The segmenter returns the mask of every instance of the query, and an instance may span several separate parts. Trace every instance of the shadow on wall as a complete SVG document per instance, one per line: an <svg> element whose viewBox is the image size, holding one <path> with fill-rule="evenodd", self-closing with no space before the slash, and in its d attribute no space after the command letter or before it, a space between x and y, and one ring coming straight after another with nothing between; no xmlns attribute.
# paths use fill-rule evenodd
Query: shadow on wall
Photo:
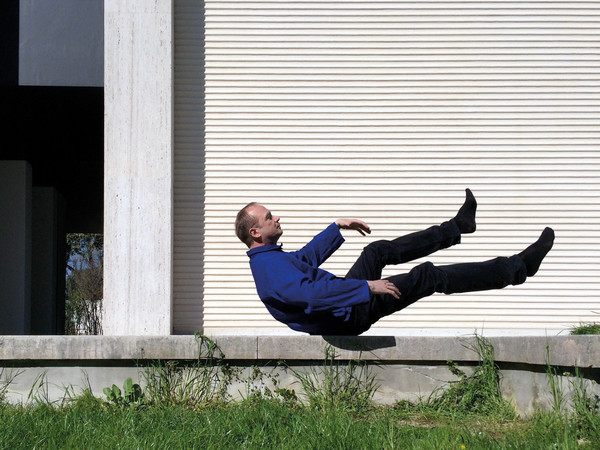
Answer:
<svg viewBox="0 0 600 450"><path fill-rule="evenodd" d="M392 348L396 346L396 339L392 336L363 336L365 337L358 336L354 337L344 336L323 336L323 339L333 347L345 350L356 351L369 351L386 348Z"/></svg>

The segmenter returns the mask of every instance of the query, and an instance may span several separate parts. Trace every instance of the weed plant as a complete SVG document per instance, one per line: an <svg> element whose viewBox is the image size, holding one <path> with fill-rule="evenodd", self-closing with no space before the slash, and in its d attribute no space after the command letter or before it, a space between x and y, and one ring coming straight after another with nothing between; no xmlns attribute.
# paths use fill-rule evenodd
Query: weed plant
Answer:
<svg viewBox="0 0 600 450"><path fill-rule="evenodd" d="M564 394L563 379L558 372L558 369L550 364L550 353L549 346L547 343L546 348L546 355L545 359L546 363L546 375L551 394L553 411L557 414L561 414L564 412L566 405L566 399Z"/></svg>
<svg viewBox="0 0 600 450"><path fill-rule="evenodd" d="M480 415L494 418L500 420L512 420L516 418L516 413L513 406L502 397L500 386L500 373L494 359L494 349L491 343L483 336L475 335L473 344L469 347L479 355L479 362L470 375L459 369L456 363L448 360L448 368L456 376L460 378L456 381L451 381L448 387L436 389L428 398L415 408L422 413L433 413L448 416Z"/></svg>
<svg viewBox="0 0 600 450"><path fill-rule="evenodd" d="M127 378L123 385L123 394L121 391L114 383L111 388L105 387L103 391L108 401L117 406L129 407L131 406L143 404L144 400L144 394L141 387L137 383L133 383L132 378Z"/></svg>
<svg viewBox="0 0 600 450"><path fill-rule="evenodd" d="M600 443L600 396L589 393L591 382L583 378L580 374L578 369L575 369L575 376L571 379L572 393L572 406L573 410L571 416L572 420L574 420L581 435Z"/></svg>
<svg viewBox="0 0 600 450"><path fill-rule="evenodd" d="M13 382L16 377L20 375L21 371L16 371L12 369L0 368L0 404L4 403L9 387Z"/></svg>
<svg viewBox="0 0 600 450"><path fill-rule="evenodd" d="M242 398L246 401L253 401L265 399L275 399L292 404L299 401L294 389L279 387L279 373L276 369L284 364L280 362L277 365L266 370L256 366L250 367L250 374L244 379L240 379L239 374L234 374L238 381L242 381L245 386L245 393L239 392Z"/></svg>
<svg viewBox="0 0 600 450"><path fill-rule="evenodd" d="M592 322L594 323L580 323L578 326L574 327L570 330L570 334L575 335L596 335L600 334L600 323Z"/></svg>
<svg viewBox="0 0 600 450"><path fill-rule="evenodd" d="M362 359L350 360L345 364L338 359L333 347L329 345L324 349L324 364L320 367L311 367L306 371L289 368L299 382L310 407L322 410L326 410L334 408L340 408L348 410L360 410L371 406L373 397L378 387L375 376L367 363Z"/></svg>
<svg viewBox="0 0 600 450"><path fill-rule="evenodd" d="M557 368L549 364L549 350L547 346L546 353L547 367L546 372L552 395L553 405L553 415L569 422L570 427L576 432L580 443L595 443L595 448L600 448L600 397L590 392L593 381L585 380L577 367L574 375L567 372L560 376ZM565 378L570 388L571 396L570 402L571 410L566 412L568 400L565 390Z"/></svg>
<svg viewBox="0 0 600 450"><path fill-rule="evenodd" d="M213 341L202 335L196 334L196 340L198 344L198 356L197 360L188 364L184 364L177 361L157 362L145 368L142 374L143 383L145 387L144 397L149 404L163 406L182 405L192 407L198 407L227 398L227 387L230 382L232 375L231 371L223 361L223 354Z"/></svg>

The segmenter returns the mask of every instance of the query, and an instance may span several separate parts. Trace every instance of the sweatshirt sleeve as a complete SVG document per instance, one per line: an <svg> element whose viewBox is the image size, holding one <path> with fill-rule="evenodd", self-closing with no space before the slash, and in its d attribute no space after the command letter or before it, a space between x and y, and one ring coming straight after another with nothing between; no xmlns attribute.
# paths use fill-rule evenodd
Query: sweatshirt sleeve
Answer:
<svg viewBox="0 0 600 450"><path fill-rule="evenodd" d="M338 227L334 222L324 230L319 233L308 243L300 250L288 253L315 267L319 266L324 262L343 244L344 239Z"/></svg>

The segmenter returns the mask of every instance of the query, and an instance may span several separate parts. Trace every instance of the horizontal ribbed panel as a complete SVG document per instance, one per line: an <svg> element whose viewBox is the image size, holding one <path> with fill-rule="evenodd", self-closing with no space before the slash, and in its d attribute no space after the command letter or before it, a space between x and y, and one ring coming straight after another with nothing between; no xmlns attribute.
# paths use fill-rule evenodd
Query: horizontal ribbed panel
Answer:
<svg viewBox="0 0 600 450"><path fill-rule="evenodd" d="M233 221L239 208L250 201L260 201L282 218L284 248L295 250L337 217L359 217L370 223L374 234L367 238L345 232L347 243L323 266L342 277L367 243L418 230L452 217L463 201L464 187L471 187L479 200L478 233L464 237L462 244L426 258L438 264L482 260L519 251L536 239L546 224L556 228L557 242L537 276L523 285L498 291L450 296L434 295L380 322L375 329L405 328L556 329L598 318L600 253L600 69L600 6L599 2L483 1L471 2L333 1L280 1L206 1L205 6L205 66L190 59L190 67L176 66L183 77L204 69L205 85L189 83L181 104L189 96L205 93L205 161L199 161L195 152L180 152L176 160L176 233L175 244L185 248L175 263L176 278L203 276L203 293L192 283L175 284L189 299L204 295L204 330L280 328L257 298L244 249L233 234ZM204 269L191 254L202 213L204 217ZM176 305L176 321L195 321L189 302ZM194 137L181 136L181 147L200 148ZM180 42L179 52L193 55L194 42ZM386 275L409 270L414 263L386 270ZM187 34L197 25L185 24L175 29ZM205 196L204 210L196 203L199 191ZM192 7L178 2L183 13Z"/></svg>
<svg viewBox="0 0 600 450"><path fill-rule="evenodd" d="M204 253L204 96L203 87L204 81L204 10L201 3L194 0L176 0L174 4L175 37L174 50L174 95L175 114L174 144L175 148L174 173L173 299L173 330L175 334L188 334L202 330L203 323Z"/></svg>

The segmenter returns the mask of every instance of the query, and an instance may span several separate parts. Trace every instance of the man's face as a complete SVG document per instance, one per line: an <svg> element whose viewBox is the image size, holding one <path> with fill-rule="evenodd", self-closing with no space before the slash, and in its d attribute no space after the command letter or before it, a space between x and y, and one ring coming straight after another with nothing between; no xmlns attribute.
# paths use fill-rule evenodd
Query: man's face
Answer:
<svg viewBox="0 0 600 450"><path fill-rule="evenodd" d="M250 229L250 233L254 238L258 238L258 242L264 245L272 244L276 244L279 238L283 233L279 223L280 218L277 216L273 216L271 212L268 209L261 205L253 205L246 211L256 218L256 224Z"/></svg>

